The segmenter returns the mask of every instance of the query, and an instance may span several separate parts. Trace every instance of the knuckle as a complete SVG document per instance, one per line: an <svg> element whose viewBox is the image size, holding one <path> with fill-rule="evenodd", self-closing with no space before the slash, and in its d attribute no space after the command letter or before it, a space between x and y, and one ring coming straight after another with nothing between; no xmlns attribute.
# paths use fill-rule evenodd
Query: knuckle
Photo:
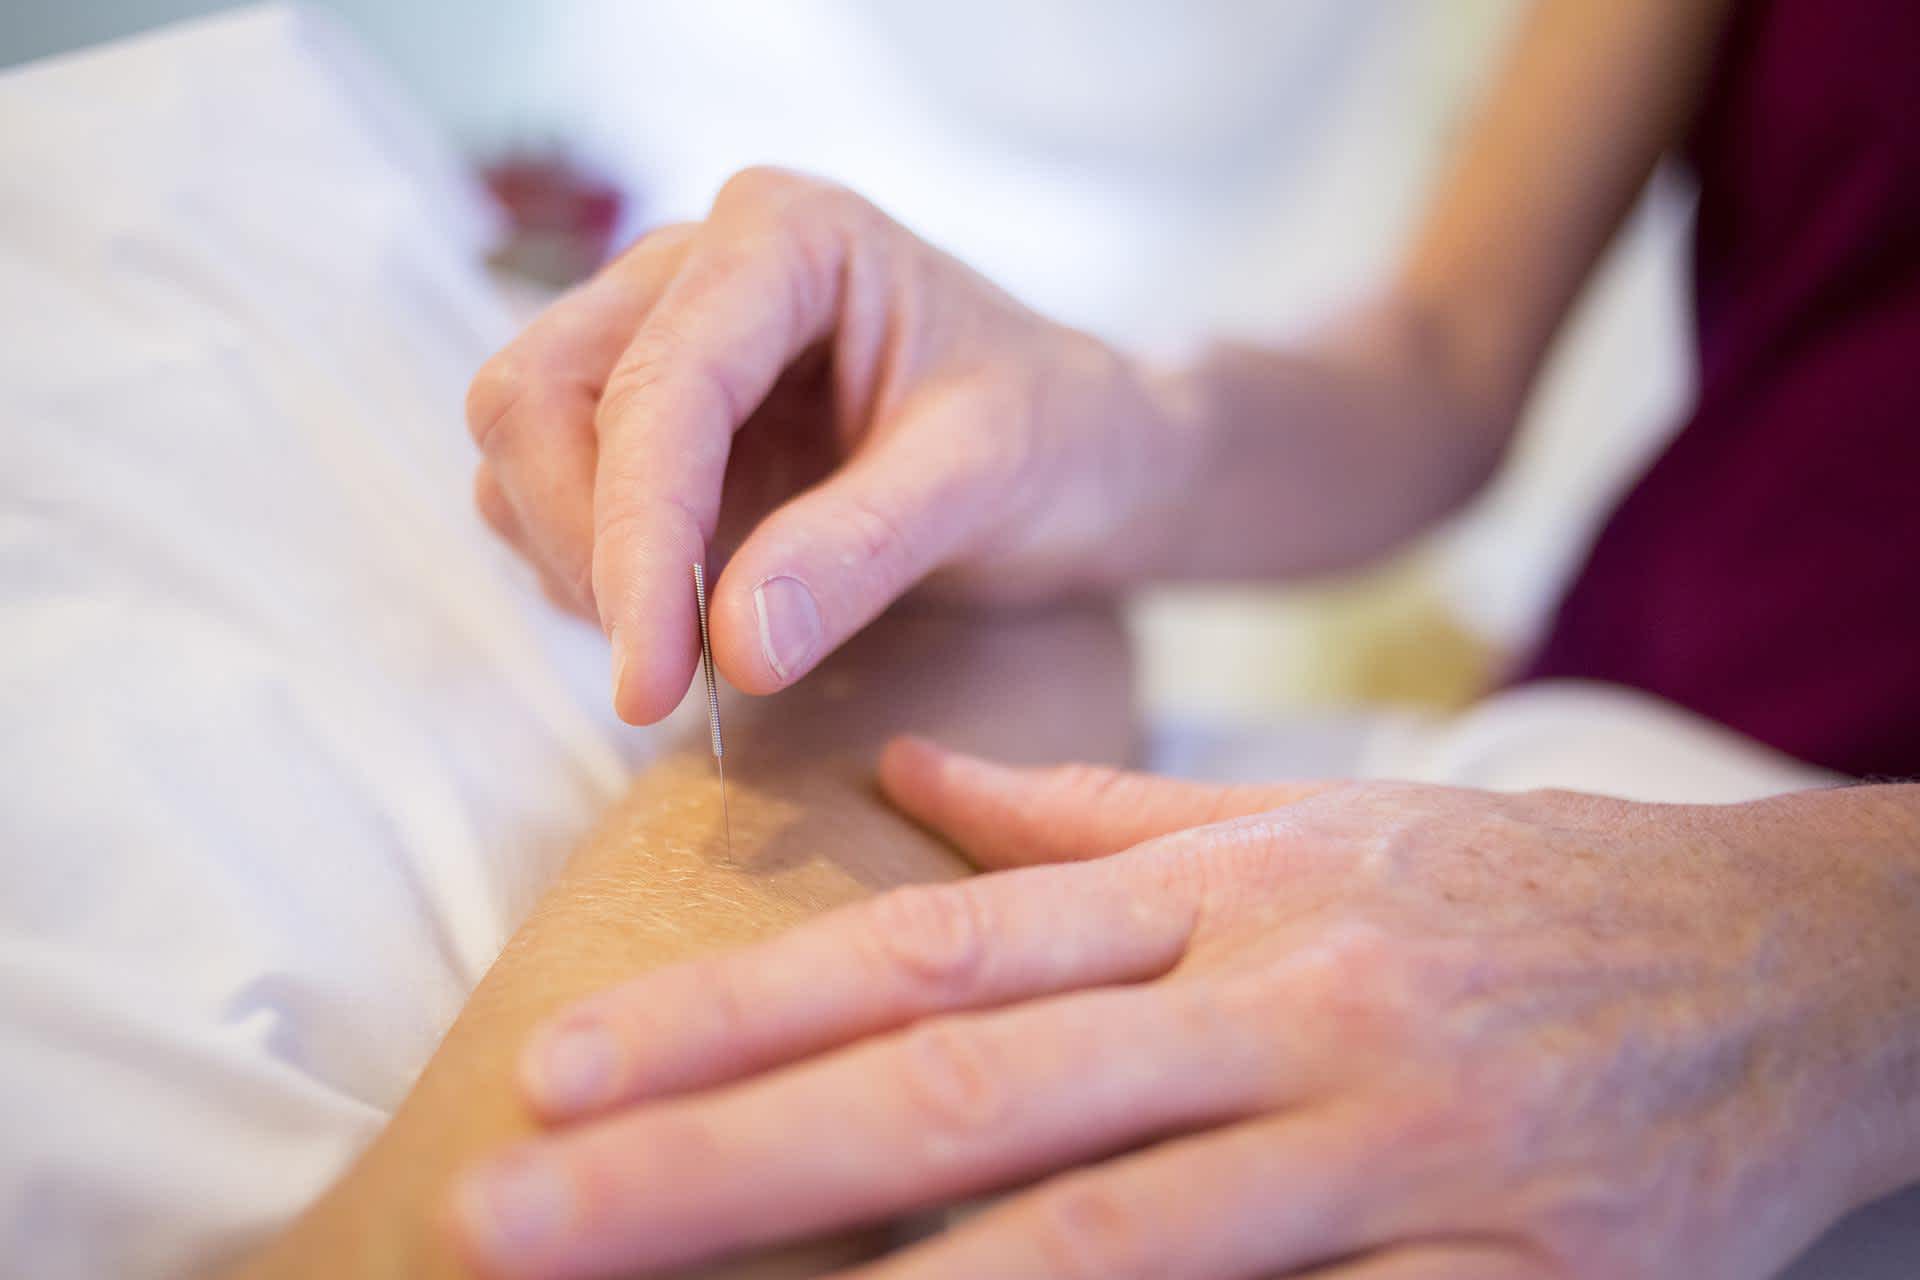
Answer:
<svg viewBox="0 0 1920 1280"><path fill-rule="evenodd" d="M1273 1024L1273 996L1259 980L1242 979L1235 981L1179 983L1168 988L1174 997L1169 1006L1171 1014L1170 1030L1187 1042L1211 1046L1229 1062L1254 1049L1264 1057L1268 1056L1274 1042L1258 1030Z"/></svg>
<svg viewBox="0 0 1920 1280"><path fill-rule="evenodd" d="M690 974L690 985L695 995L694 1005L706 1020L714 1043L735 1044L756 1025L741 987L738 967L724 959L697 962Z"/></svg>
<svg viewBox="0 0 1920 1280"><path fill-rule="evenodd" d="M1043 779L1046 791L1060 801L1078 804L1087 803L1103 805L1121 798L1126 788L1126 774L1108 767L1081 763L1071 763L1050 768Z"/></svg>
<svg viewBox="0 0 1920 1280"><path fill-rule="evenodd" d="M795 334L813 331L839 299L848 243L869 243L882 229L883 217L871 204L847 188L825 180L774 169L748 169L731 179L715 202L716 220L724 221L728 230L703 240L700 251L683 269L679 289L693 295L743 279L752 279L767 291L769 316L784 315L787 329ZM784 293L784 307L772 301Z"/></svg>
<svg viewBox="0 0 1920 1280"><path fill-rule="evenodd" d="M1353 1043L1376 1041L1406 1028L1418 1003L1414 983L1416 973L1405 946L1394 934L1369 920L1348 918L1329 925L1290 958L1288 991Z"/></svg>
<svg viewBox="0 0 1920 1280"><path fill-rule="evenodd" d="M586 616L591 617L597 614L597 604L593 581L593 563L590 551L582 551L572 556L567 566L560 571L570 607L578 609Z"/></svg>
<svg viewBox="0 0 1920 1280"><path fill-rule="evenodd" d="M844 186L820 177L774 166L759 165L739 170L725 182L716 197L715 207L783 220L790 217L833 216L853 213L868 206L866 202Z"/></svg>
<svg viewBox="0 0 1920 1280"><path fill-rule="evenodd" d="M594 1225L608 1226L630 1213L636 1176L646 1177L658 1170L715 1168L725 1157L723 1145L709 1121L687 1108L658 1109L647 1119L644 1140L625 1145L581 1144L565 1160L578 1204L578 1222L590 1230Z"/></svg>
<svg viewBox="0 0 1920 1280"><path fill-rule="evenodd" d="M795 208L803 217L854 230L870 229L879 219L879 211L872 203L852 190L837 183L815 179L796 191Z"/></svg>
<svg viewBox="0 0 1920 1280"><path fill-rule="evenodd" d="M811 180L789 170L769 165L754 165L738 170L725 180L716 196L715 207L738 205L756 207L783 202L793 191Z"/></svg>
<svg viewBox="0 0 1920 1280"><path fill-rule="evenodd" d="M636 421L648 396L660 380L657 367L623 364L611 374L595 411L595 430L603 450L622 424ZM603 467L608 460L603 452L601 460Z"/></svg>
<svg viewBox="0 0 1920 1280"><path fill-rule="evenodd" d="M1327 985L1376 989L1397 971L1400 958L1399 944L1394 934L1380 925L1362 918L1346 918L1328 927L1324 932L1316 951L1323 982Z"/></svg>
<svg viewBox="0 0 1920 1280"><path fill-rule="evenodd" d="M868 934L882 964L909 980L934 1002L950 1002L964 999L978 984L986 949L987 924L979 895L966 886L931 887L913 886L884 893L872 904Z"/></svg>
<svg viewBox="0 0 1920 1280"><path fill-rule="evenodd" d="M593 545L588 551L587 584L594 592L622 592L621 576L631 574L633 564L661 537L704 542L711 537L711 527L684 496L668 494L639 495L632 491L623 478L614 480L604 500L595 502Z"/></svg>
<svg viewBox="0 0 1920 1280"><path fill-rule="evenodd" d="M962 393L973 420L993 426L977 431L966 437L967 456L982 472L999 478L1010 485L1035 474L1042 453L1038 430L1040 417L1034 389L1023 379L997 373L973 379Z"/></svg>
<svg viewBox="0 0 1920 1280"><path fill-rule="evenodd" d="M595 418L597 431L604 441L621 423L637 421L652 399L670 387L680 392L692 391L697 405L701 396L719 409L725 423L717 438L723 447L752 407L734 386L720 360L671 325L652 319L637 332L603 386Z"/></svg>
<svg viewBox="0 0 1920 1280"><path fill-rule="evenodd" d="M604 437L608 425L626 419L661 382L665 372L681 362L685 349L685 342L674 329L657 323L643 325L634 336L605 381L596 411L596 424Z"/></svg>
<svg viewBox="0 0 1920 1280"><path fill-rule="evenodd" d="M509 536L514 524L510 505L497 478L487 464L483 463L476 470L473 491L473 502L480 515L495 532L503 537Z"/></svg>
<svg viewBox="0 0 1920 1280"><path fill-rule="evenodd" d="M961 1141L990 1129L1007 1113L1009 1098L1002 1073L997 1067L987 1039L977 1027L951 1018L924 1023L910 1031L902 1044L898 1067L901 1092L928 1143L927 1155L938 1162L952 1156Z"/></svg>
<svg viewBox="0 0 1920 1280"><path fill-rule="evenodd" d="M913 562L914 544L905 526L872 501L859 496L848 496L838 514L838 522L854 556L872 571L891 582Z"/></svg>
<svg viewBox="0 0 1920 1280"><path fill-rule="evenodd" d="M1510 1174L1514 1167L1504 1162L1498 1131L1512 1127L1498 1098L1475 1097L1462 1088L1463 1079L1447 1065L1438 1065L1429 1079L1404 1083L1395 1098L1382 1103L1367 1129L1351 1143L1356 1158L1367 1164L1393 1160L1397 1156L1438 1171L1456 1173L1494 1169Z"/></svg>
<svg viewBox="0 0 1920 1280"><path fill-rule="evenodd" d="M1134 871L1141 879L1143 891L1168 900L1190 904L1197 914L1205 915L1221 878L1218 872L1216 851L1205 841L1188 832L1178 832L1137 848Z"/></svg>
<svg viewBox="0 0 1920 1280"><path fill-rule="evenodd" d="M1105 1182L1091 1175L1066 1178L1058 1187L1039 1195L1031 1211L1029 1230L1046 1275L1061 1280L1109 1280L1113 1277L1162 1274L1161 1260L1153 1258L1142 1224L1146 1216L1138 1214Z"/></svg>
<svg viewBox="0 0 1920 1280"><path fill-rule="evenodd" d="M688 221L680 221L658 225L644 231L623 250L616 261L617 265L628 266L637 264L646 257L659 251L673 248L683 243L698 231L700 223Z"/></svg>
<svg viewBox="0 0 1920 1280"><path fill-rule="evenodd" d="M486 361L476 373L469 387L465 403L466 419L473 442L484 452L512 415L512 411L525 394L527 383L524 373L509 352L503 352Z"/></svg>
<svg viewBox="0 0 1920 1280"><path fill-rule="evenodd" d="M572 585L544 571L540 577L540 583L544 596L553 607L562 613L575 613L585 617L591 616L589 608L577 595Z"/></svg>

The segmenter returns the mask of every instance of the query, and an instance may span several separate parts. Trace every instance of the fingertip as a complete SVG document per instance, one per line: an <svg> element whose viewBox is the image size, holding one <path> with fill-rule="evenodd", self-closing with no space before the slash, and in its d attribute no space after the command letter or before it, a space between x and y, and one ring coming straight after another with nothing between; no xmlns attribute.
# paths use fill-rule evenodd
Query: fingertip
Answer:
<svg viewBox="0 0 1920 1280"><path fill-rule="evenodd" d="M891 780L901 795L916 798L927 811L945 810L986 800L998 800L1023 777L1020 770L949 748L924 737L909 734L893 738L883 752L881 763L883 785Z"/></svg>
<svg viewBox="0 0 1920 1280"><path fill-rule="evenodd" d="M927 739L909 735L891 740L883 751L879 765L879 782L884 796L904 814L948 840L983 868L1001 869L1046 859L1031 848L1031 822L1027 807L1033 783L1031 772L946 748Z"/></svg>
<svg viewBox="0 0 1920 1280"><path fill-rule="evenodd" d="M590 1013L580 1013L551 1022L537 1030L520 1052L516 1072L521 1095L539 1118L548 1123L562 1122L593 1113L618 1100L626 1070L625 1052L617 1034L605 1020Z"/></svg>
<svg viewBox="0 0 1920 1280"><path fill-rule="evenodd" d="M564 1167L532 1143L504 1155L494 1157L457 1174L440 1212L441 1228L455 1255L477 1274L488 1276L518 1276L546 1272L578 1212L578 1195Z"/></svg>
<svg viewBox="0 0 1920 1280"><path fill-rule="evenodd" d="M935 760L947 754L946 749L927 737L913 732L894 735L883 747L882 759L893 758L903 762Z"/></svg>
<svg viewBox="0 0 1920 1280"><path fill-rule="evenodd" d="M482 1211L477 1187L473 1186L471 1173L457 1173L432 1216L432 1224L445 1248L460 1264L477 1276L488 1275L489 1260L481 1256L476 1219Z"/></svg>
<svg viewBox="0 0 1920 1280"><path fill-rule="evenodd" d="M892 739L883 747L877 766L878 781L883 793L897 806L911 813L917 813L937 788L941 765L948 753L936 743L916 735L901 735Z"/></svg>
<svg viewBox="0 0 1920 1280"><path fill-rule="evenodd" d="M636 726L652 725L670 715L684 698L691 683L693 671L689 666L676 671L667 663L671 655L660 652L647 653L632 641L627 628L616 624L610 633L611 693L613 708L623 722Z"/></svg>

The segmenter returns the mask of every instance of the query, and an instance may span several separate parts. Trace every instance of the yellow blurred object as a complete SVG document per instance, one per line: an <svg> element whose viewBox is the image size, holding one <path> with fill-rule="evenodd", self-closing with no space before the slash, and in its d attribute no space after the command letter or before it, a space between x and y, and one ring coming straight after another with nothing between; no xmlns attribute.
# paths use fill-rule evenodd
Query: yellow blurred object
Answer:
<svg viewBox="0 0 1920 1280"><path fill-rule="evenodd" d="M1321 585L1280 590L1265 588L1180 588L1153 592L1136 603L1132 617L1140 646L1143 699L1151 713L1235 720L1261 720L1300 710L1363 705L1389 705L1436 710L1458 709L1482 694L1496 677L1502 655L1461 621L1442 595L1430 555L1417 553L1372 572Z"/></svg>

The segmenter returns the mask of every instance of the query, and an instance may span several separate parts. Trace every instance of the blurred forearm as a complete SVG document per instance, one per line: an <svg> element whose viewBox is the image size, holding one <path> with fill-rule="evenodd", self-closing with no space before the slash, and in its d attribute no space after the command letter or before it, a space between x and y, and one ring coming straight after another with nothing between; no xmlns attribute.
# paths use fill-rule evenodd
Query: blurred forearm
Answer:
<svg viewBox="0 0 1920 1280"><path fill-rule="evenodd" d="M1155 566L1156 576L1207 579L1301 578L1363 565L1428 529L1475 494L1498 463L1511 429L1511 413L1456 386L1415 320L1386 312L1356 320L1308 345L1278 351L1222 344L1162 382L1171 413L1184 416L1200 457L1189 503L1168 518L1165 559Z"/></svg>
<svg viewBox="0 0 1920 1280"><path fill-rule="evenodd" d="M1728 0L1537 0L1520 24L1503 63L1442 170L1400 265L1375 298L1347 322L1291 349L1220 348L1160 383L1168 415L1197 449L1188 507L1170 515L1175 528L1152 567L1160 576L1247 578L1305 575L1357 566L1421 534L1473 496L1499 463L1549 344L1659 159L1689 127L1725 21Z"/></svg>

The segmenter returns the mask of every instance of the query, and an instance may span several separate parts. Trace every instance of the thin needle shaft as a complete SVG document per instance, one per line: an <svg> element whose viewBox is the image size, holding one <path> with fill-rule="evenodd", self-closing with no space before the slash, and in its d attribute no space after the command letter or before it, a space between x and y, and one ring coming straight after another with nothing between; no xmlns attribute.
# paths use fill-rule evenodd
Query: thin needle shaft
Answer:
<svg viewBox="0 0 1920 1280"><path fill-rule="evenodd" d="M695 589L701 646L702 663L707 695L712 754L715 760L719 782L727 855L731 857L730 815L727 798L724 768L724 751L719 714L716 677L710 638L708 608L704 579L704 565L694 562L692 569Z"/></svg>

